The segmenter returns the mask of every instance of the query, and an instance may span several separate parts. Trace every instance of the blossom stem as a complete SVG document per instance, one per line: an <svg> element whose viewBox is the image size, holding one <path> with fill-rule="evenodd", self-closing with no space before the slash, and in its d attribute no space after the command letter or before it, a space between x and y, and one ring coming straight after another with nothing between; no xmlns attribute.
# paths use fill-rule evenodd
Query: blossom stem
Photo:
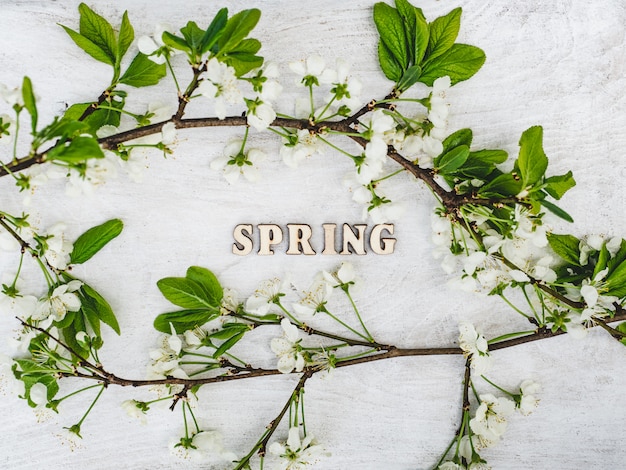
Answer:
<svg viewBox="0 0 626 470"><path fill-rule="evenodd" d="M70 393L67 395L61 398L55 400L58 404L66 399L83 392L93 388L100 387L103 385L101 384L94 384L75 391Z"/></svg>
<svg viewBox="0 0 626 470"><path fill-rule="evenodd" d="M385 176L375 180L372 180L371 183L375 185L375 184L379 184L378 183L391 178L405 171L404 169L400 169L398 170L393 172Z"/></svg>
<svg viewBox="0 0 626 470"><path fill-rule="evenodd" d="M348 152L333 144L328 140L318 135L317 137L323 142L332 148L341 153L349 157L353 160L357 157L356 156L351 154Z"/></svg>
<svg viewBox="0 0 626 470"><path fill-rule="evenodd" d="M360 333L356 330L348 325L333 314L324 306L319 310L325 313L338 323L343 326L356 335L363 339L367 341L371 341L371 339L364 335Z"/></svg>
<svg viewBox="0 0 626 470"><path fill-rule="evenodd" d="M346 294L360 323L368 339L372 342L374 342L374 338L373 337L368 330L364 323L357 307L350 293L349 294L349 289L347 285L346 286L346 287L341 289L346 293Z"/></svg>
<svg viewBox="0 0 626 470"><path fill-rule="evenodd" d="M494 383L483 375L481 375L481 378L500 391L510 396L511 397L515 397L515 395L506 390Z"/></svg>
<svg viewBox="0 0 626 470"><path fill-rule="evenodd" d="M375 349L371 349L365 351L361 353L355 354L355 355L338 358L337 359L337 363L348 361L366 356L378 351Z"/></svg>
<svg viewBox="0 0 626 470"><path fill-rule="evenodd" d="M328 119L330 117L325 117L324 115L329 108L336 99L337 97L336 93L332 98L327 104L320 114L316 119L316 121L320 121L324 119Z"/></svg>
<svg viewBox="0 0 626 470"><path fill-rule="evenodd" d="M168 68L171 74L177 90L177 93L180 94L180 87L175 73L170 61L169 54L165 54L164 57Z"/></svg>
<svg viewBox="0 0 626 470"><path fill-rule="evenodd" d="M87 410L80 420L77 424L78 427L81 428L80 427L86 418L93 408L103 392L105 388L105 384L99 384L100 388L100 389L94 400L92 402Z"/></svg>
<svg viewBox="0 0 626 470"><path fill-rule="evenodd" d="M290 320L291 320L298 326L302 325L302 323L293 316L282 304L279 299L275 299L273 302L285 313Z"/></svg>
<svg viewBox="0 0 626 470"><path fill-rule="evenodd" d="M17 145L20 128L20 124L19 117L21 109L17 109L19 110L16 110L15 131L13 145L13 162L17 162ZM5 167L5 170L9 171ZM4 164L3 167L4 168Z"/></svg>
<svg viewBox="0 0 626 470"><path fill-rule="evenodd" d="M526 331L516 332L505 334L497 337L490 340L488 340L488 344L498 343L498 342L512 338L514 338L535 333L535 330L529 330L531 331Z"/></svg>
<svg viewBox="0 0 626 470"><path fill-rule="evenodd" d="M518 313L526 318L530 318L530 316L526 314L517 307L505 296L503 292L502 291L499 295L510 307Z"/></svg>

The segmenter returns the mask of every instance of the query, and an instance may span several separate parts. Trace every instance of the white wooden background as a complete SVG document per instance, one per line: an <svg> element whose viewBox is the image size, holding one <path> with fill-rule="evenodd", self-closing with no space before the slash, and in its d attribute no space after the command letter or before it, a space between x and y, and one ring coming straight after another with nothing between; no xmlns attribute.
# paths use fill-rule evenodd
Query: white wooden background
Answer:
<svg viewBox="0 0 626 470"><path fill-rule="evenodd" d="M355 263L363 284L356 299L371 330L379 341L414 347L455 345L458 320L469 318L492 336L528 326L501 302L453 290L431 252L429 213L434 205L426 188L401 177L395 191L407 206L406 216L396 223L397 249L392 256L236 257L230 253L231 231L237 223L307 223L319 229L322 223L359 222L361 210L339 183L351 164L330 150L292 171L279 162L277 141L270 135L253 135L253 140L270 152L261 183L230 186L208 164L238 130L203 129L179 133L176 154L167 159L155 154L147 158L143 184L131 183L124 175L100 188L92 198L68 199L57 181L34 194L34 220L41 229L64 220L73 238L91 226L116 216L124 220L125 230L118 239L76 273L109 298L119 318L123 336L106 333L102 359L109 370L126 377L142 378L158 334L150 327L154 316L170 308L154 284L161 277L183 275L187 265L201 265L212 269L224 283L247 297L261 280L290 273L295 287L305 289L317 270L335 268L343 259ZM626 9L622 0L574 1L423 0L420 5L430 20L460 5L464 11L460 41L483 47L488 61L474 79L453 88L450 128L473 127L476 147L504 148L515 155L520 134L531 125L543 124L551 174L573 170L578 184L562 203L577 221L571 228L557 222L555 230L626 236L622 182L626 174L625 44ZM600 331L593 331L581 342L565 336L498 352L491 378L512 389L528 377L543 384L540 407L530 417L514 416L501 443L482 454L495 469L560 469L624 468L626 349ZM459 357L426 357L400 359L338 370L331 380L311 379L306 394L308 427L332 455L320 462L316 469L430 469L455 433L459 417L463 360ZM103 469L229 468L179 460L168 451L168 442L181 434L180 414L156 409L145 427L125 415L119 404L129 397L150 399L148 391L110 388L83 426L84 442L71 452L57 436L63 427L76 423L91 398L81 397L61 408L61 414L40 424L25 403L12 396L4 381L0 410L0 468ZM319 52L330 60L347 58L364 84L363 101L384 96L390 90L376 63L376 32L371 19L372 2L302 2L96 1L89 3L108 18L119 18L126 8L138 35L152 33L155 24L164 20L178 29L191 19L205 26L221 5L234 12L255 5L264 11L254 35L262 41L265 58L283 64L286 112L296 91L286 63ZM109 70L77 49L57 23L78 28L78 1L10 0L0 5L0 82L15 86L28 74L40 99L42 122L63 111L67 104L94 100L107 84ZM297 379L293 375L206 386L197 412L204 428L221 430L228 448L243 456L285 402ZM264 350L277 331L256 331L251 337L254 344L240 353L269 367L273 356ZM131 91L130 110L156 98L174 103L173 85L168 78L158 90ZM8 178L2 178L2 210L21 212L21 198ZM0 334L5 339L18 327L14 319L2 316ZM14 269L14 258L2 254L0 269ZM198 105L190 115L207 115ZM2 339L0 352L11 352Z"/></svg>

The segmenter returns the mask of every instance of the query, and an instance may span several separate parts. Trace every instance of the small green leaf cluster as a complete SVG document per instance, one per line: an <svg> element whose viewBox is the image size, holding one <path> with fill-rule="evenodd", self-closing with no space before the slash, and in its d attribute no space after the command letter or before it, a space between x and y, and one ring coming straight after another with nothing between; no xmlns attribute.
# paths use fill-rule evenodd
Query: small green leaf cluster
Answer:
<svg viewBox="0 0 626 470"><path fill-rule="evenodd" d="M507 198L509 203L503 205L498 212L502 212L503 207L509 205L507 211L513 210L518 202L527 206L533 214L540 214L541 205L566 221L573 221L568 214L546 198L559 199L576 184L571 171L563 175L546 177L548 160L543 149L543 130L541 126L534 126L525 131L520 138L520 150L512 170L507 172L500 170L498 166L506 161L508 156L504 150L490 149L471 151L472 135L471 129L462 129L448 136L443 143L444 150L434 161L434 170L443 177L456 194L472 197L493 199L494 203Z"/></svg>
<svg viewBox="0 0 626 470"><path fill-rule="evenodd" d="M198 70L209 52L209 57L215 57L219 60L234 68L237 76L241 76L263 64L263 58L255 54L261 49L261 44L257 39L246 38L259 21L260 17L260 10L256 9L243 10L228 18L228 8L221 8L205 31L194 22L190 21L180 30L182 37L177 36L169 32L164 32L162 39L165 45L172 49L182 51L187 55L189 63Z"/></svg>
<svg viewBox="0 0 626 470"><path fill-rule="evenodd" d="M87 4L81 3L78 8L80 15L79 28L78 32L66 26L61 25L75 43L88 54L98 61L113 67L113 76L110 89L121 83L136 87L155 85L165 74L165 66L157 64L147 59L145 55L138 53L123 74L121 73L122 61L134 39L134 29L128 17L128 13L124 12L118 34L111 25L104 17L94 12Z"/></svg>
<svg viewBox="0 0 626 470"><path fill-rule="evenodd" d="M461 8L456 8L446 15L428 23L421 9L413 6L406 0L396 0L394 8L383 2L376 3L374 7L374 20L380 36L378 48L379 63L386 77L396 83L396 92L402 93L419 81L431 87L437 78L449 76L453 85L471 77L480 69L485 60L485 54L481 49L470 45L455 43L460 28Z"/></svg>

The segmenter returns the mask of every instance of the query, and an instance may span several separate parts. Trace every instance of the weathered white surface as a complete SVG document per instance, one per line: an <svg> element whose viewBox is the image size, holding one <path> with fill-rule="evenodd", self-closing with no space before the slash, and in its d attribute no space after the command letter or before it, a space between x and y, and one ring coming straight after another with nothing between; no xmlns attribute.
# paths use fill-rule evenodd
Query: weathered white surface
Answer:
<svg viewBox="0 0 626 470"><path fill-rule="evenodd" d="M76 273L109 297L119 319L124 335L106 334L102 359L109 369L125 377L143 377L148 353L158 335L151 327L154 316L170 308L154 285L163 276L182 275L188 265L204 265L215 271L223 282L247 296L262 279L291 272L294 286L305 289L318 269L332 269L345 257L236 257L230 253L232 227L239 223L307 223L318 229L323 222L359 222L361 210L339 184L350 163L329 151L294 171L279 162L277 141L268 134L253 139L273 154L266 166L262 183L230 186L207 164L239 130L202 130L181 132L176 155L165 160L156 154L147 159L143 184L137 185L120 176L87 200L66 199L59 181L36 193L33 202L40 228L62 219L73 237L108 218L121 217L126 225L123 235ZM578 236L591 231L626 236L622 180L626 175L623 152L626 142L625 82L624 73L626 10L621 0L518 2L463 0L451 3L430 0L420 3L429 19L460 5L465 11L460 40L484 48L489 60L475 78L453 89L450 128L473 127L476 146L502 147L515 154L520 133L533 124L543 124L551 174L573 169L578 185L562 204L577 220L572 229ZM312 379L307 387L307 427L332 453L317 469L424 469L433 466L453 436L460 413L462 359L453 357L401 359L339 370L331 380ZM512 388L528 377L543 383L540 408L531 416L513 418L502 442L483 454L494 468L622 468L625 456L622 436L626 414L622 401L626 383L626 350L600 331L593 331L584 342L562 337L496 353L495 381ZM454 344L458 319L472 319L492 336L527 326L499 301L450 290L446 277L431 256L429 213L433 205L428 191L406 179L399 181L398 193L408 206L407 216L396 223L397 249L393 256L350 257L360 272L364 287L356 297L369 326L379 340L405 346L445 346ZM118 404L129 397L150 397L146 391L109 389L83 427L84 443L71 453L57 436L63 427L78 421L90 398L83 396L63 407L59 416L40 424L26 404L5 391L1 404L0 468L151 468L206 468L206 464L182 462L170 454L167 443L181 433L181 417L164 409L149 414L149 426L141 426L126 416ZM107 84L108 70L79 51L56 23L77 27L77 2L3 1L0 13L0 82L17 86L25 73L32 78L46 119L63 111L65 104L93 100ZM376 34L371 18L371 2L336 2L322 0L311 3L285 1L257 2L264 14L254 36L262 40L265 58L283 64L319 52L329 59L347 57L364 83L363 101L383 96L390 90L375 61ZM198 412L203 427L222 430L228 447L242 456L281 408L297 378L275 377L219 385L202 390ZM102 0L90 3L108 18L120 17L127 8L138 35L152 32L154 24L163 20L178 28L191 19L205 25L222 4L234 11L251 6L251 2L147 1L125 1L122 7ZM21 199L7 178L2 178L2 210L21 212ZM160 90L135 92L139 102L176 100L169 78ZM10 318L2 318L0 336L9 337L17 324ZM285 106L296 93L285 65ZM255 348L265 347L276 332L257 332ZM2 268L15 269L11 259L1 255ZM260 363L271 359L270 353L261 353Z"/></svg>

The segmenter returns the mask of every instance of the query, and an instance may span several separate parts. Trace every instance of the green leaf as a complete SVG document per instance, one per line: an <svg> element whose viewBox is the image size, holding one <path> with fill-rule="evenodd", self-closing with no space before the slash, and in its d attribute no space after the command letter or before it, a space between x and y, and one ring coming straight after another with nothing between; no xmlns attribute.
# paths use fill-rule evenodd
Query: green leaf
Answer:
<svg viewBox="0 0 626 470"><path fill-rule="evenodd" d="M498 164L502 163L506 161L508 157L507 151L497 149L493 150L483 149L484 150L474 151L470 153L470 156L485 163L494 164Z"/></svg>
<svg viewBox="0 0 626 470"><path fill-rule="evenodd" d="M463 165L467 159L470 153L468 145L461 145L454 148L440 157L435 165L435 170L442 174L448 174L452 173Z"/></svg>
<svg viewBox="0 0 626 470"><path fill-rule="evenodd" d="M151 86L157 84L166 74L166 64L157 64L151 60L145 55L141 53L138 53L133 60L123 75L120 79L121 83L135 87Z"/></svg>
<svg viewBox="0 0 626 470"><path fill-rule="evenodd" d="M249 330L249 326L245 324L241 323L234 322L230 322L222 325L221 329L215 332L210 334L209 337L213 339L223 340L227 339L240 332Z"/></svg>
<svg viewBox="0 0 626 470"><path fill-rule="evenodd" d="M193 21L189 21L185 27L180 30L184 37L186 42L190 47L192 52L196 54L200 53L201 46L205 31L199 28L197 24Z"/></svg>
<svg viewBox="0 0 626 470"><path fill-rule="evenodd" d="M56 160L71 163L81 163L91 158L104 158L104 154L98 142L94 137L81 136L74 139L69 142L61 143L50 150L46 154L47 160L51 161Z"/></svg>
<svg viewBox="0 0 626 470"><path fill-rule="evenodd" d="M95 290L87 284L83 284L81 290L85 297L90 308L93 309L99 319L110 327L119 335L120 333L120 328L116 317L109 303Z"/></svg>
<svg viewBox="0 0 626 470"><path fill-rule="evenodd" d="M115 127L119 127L121 115L120 111L116 111L111 109L97 109L88 116L87 118L80 122L87 125L85 132L90 132L95 138L98 129L105 125L110 125ZM86 109L93 105L91 103L79 103L71 106L67 109L62 120L75 121L82 116ZM112 99L106 103L108 107L114 108L120 110L124 108L124 101L119 101Z"/></svg>
<svg viewBox="0 0 626 470"><path fill-rule="evenodd" d="M239 77L254 69L262 66L264 59L261 57L254 54L261 48L261 44L257 39L249 38L241 41L237 48L224 55L223 62L235 69L236 76Z"/></svg>
<svg viewBox="0 0 626 470"><path fill-rule="evenodd" d="M601 271L607 267L610 256L609 252L606 246L606 243L603 243L602 247L598 255L598 258L592 275L592 279Z"/></svg>
<svg viewBox="0 0 626 470"><path fill-rule="evenodd" d="M544 184L546 185L544 189L549 195L558 200L570 189L575 186L576 183L574 179L571 170L565 175L552 176L544 180Z"/></svg>
<svg viewBox="0 0 626 470"><path fill-rule="evenodd" d="M533 186L543 178L548 165L548 160L543 150L542 145L543 130L541 126L534 126L524 131L519 141L520 149L519 156L516 162L516 166L519 170L522 181L523 187Z"/></svg>
<svg viewBox="0 0 626 470"><path fill-rule="evenodd" d="M81 299L81 311L84 315L89 324L93 330L96 336L101 336L101 322L94 302L89 300L83 296Z"/></svg>
<svg viewBox="0 0 626 470"><path fill-rule="evenodd" d="M169 32L165 31L162 37L164 44L171 48L187 52L187 53L191 53L191 49L189 44L187 43L185 39L179 37Z"/></svg>
<svg viewBox="0 0 626 470"><path fill-rule="evenodd" d="M224 54L236 49L242 40L249 34L259 21L261 14L259 9L254 8L239 12L228 19L222 30L218 40L218 46L219 54Z"/></svg>
<svg viewBox="0 0 626 470"><path fill-rule="evenodd" d="M472 130L468 128L464 128L457 131L447 137L443 142L443 150L442 154L446 153L458 146L463 145L467 146L467 147L471 146L473 135Z"/></svg>
<svg viewBox="0 0 626 470"><path fill-rule="evenodd" d="M417 65L413 65L406 70L397 84L397 90L401 92L405 91L413 85L418 82L419 78L421 74L421 68Z"/></svg>
<svg viewBox="0 0 626 470"><path fill-rule="evenodd" d="M157 316L154 321L154 326L156 330L164 333L171 334L170 324L172 324L177 333L181 334L196 327L201 326L210 321L218 317L220 314L219 310L211 309L190 309L173 312L164 313Z"/></svg>
<svg viewBox="0 0 626 470"><path fill-rule="evenodd" d="M231 337L219 346L213 355L213 358L216 359L220 357L235 345L238 341L242 339L245 334L245 331L243 331Z"/></svg>
<svg viewBox="0 0 626 470"><path fill-rule="evenodd" d="M429 29L429 37L428 46L426 52L426 60L429 61L435 59L448 51L454 44L459 32L462 9L456 8L446 15L438 18L431 22Z"/></svg>
<svg viewBox="0 0 626 470"><path fill-rule="evenodd" d="M421 9L415 7L406 0L396 0L396 6L399 13L403 20L409 55L409 62L415 65L419 65L423 58L427 48L429 40L429 31L428 24Z"/></svg>
<svg viewBox="0 0 626 470"><path fill-rule="evenodd" d="M378 48L378 53L379 63L383 72L388 79L393 81L397 83L401 78L403 74L403 70L401 65L395 58L387 46L381 41L379 41Z"/></svg>
<svg viewBox="0 0 626 470"><path fill-rule="evenodd" d="M78 320L61 330L63 334L64 341L75 353L79 355L85 360L89 355L89 351L82 346L76 339L76 334L80 331L84 331L85 329L84 320L82 315L78 315L74 318ZM76 362L78 359L74 354L72 359Z"/></svg>
<svg viewBox="0 0 626 470"><path fill-rule="evenodd" d="M131 24L129 20L127 11L125 11L123 15L122 22L120 28L119 36L118 41L118 47L116 53L116 63L119 64L124 56L128 50L134 39L134 29Z"/></svg>
<svg viewBox="0 0 626 470"><path fill-rule="evenodd" d="M81 264L92 258L100 250L120 234L123 228L123 222L118 219L112 219L97 226L92 227L82 234L78 238L74 243L73 250L70 256L72 264Z"/></svg>
<svg viewBox="0 0 626 470"><path fill-rule="evenodd" d="M517 195L521 190L521 182L513 177L509 172L498 176L483 186L478 189L478 195L485 197L505 197Z"/></svg>
<svg viewBox="0 0 626 470"><path fill-rule="evenodd" d="M381 40L387 48L392 57L397 61L403 71L407 70L409 63L409 55L407 49L407 40L403 25L402 19L398 11L394 8L384 3L380 2L374 5L374 20Z"/></svg>
<svg viewBox="0 0 626 470"><path fill-rule="evenodd" d="M622 239L619 250L617 252L607 263L610 272L614 270L614 268L623 262L626 258L626 240Z"/></svg>
<svg viewBox="0 0 626 470"><path fill-rule="evenodd" d="M579 251L580 240L573 235L563 234L564 235L548 233L547 238L550 246L555 253L570 265L576 266L580 266L580 249Z"/></svg>
<svg viewBox="0 0 626 470"><path fill-rule="evenodd" d="M188 309L203 309L207 308L212 309L216 308L214 304L214 300L208 297L204 288L194 280L186 278L169 277L161 279L157 282L157 286L167 300L176 305Z"/></svg>
<svg viewBox="0 0 626 470"><path fill-rule="evenodd" d="M502 150L480 150L478 151L470 152L468 158L457 173L464 175L469 178L475 178L484 179L496 169L496 164L504 162L507 158L507 153Z"/></svg>
<svg viewBox="0 0 626 470"><path fill-rule="evenodd" d="M205 294L205 298L208 299L213 307L219 307L223 297L223 289L216 276L209 270L202 267L192 266L187 269L186 277L201 286Z"/></svg>
<svg viewBox="0 0 626 470"><path fill-rule="evenodd" d="M555 215L561 218L566 221L571 223L574 221L571 215L556 205L550 202L545 200L540 200L542 206L543 206Z"/></svg>
<svg viewBox="0 0 626 470"><path fill-rule="evenodd" d="M417 9L406 0L396 0L395 2L396 8L402 19L407 42L409 57L409 63L414 64L419 64L419 61L415 61L415 45L417 26Z"/></svg>
<svg viewBox="0 0 626 470"><path fill-rule="evenodd" d="M104 52L111 61L112 64L115 63L118 50L118 46L112 26L107 20L93 11L86 4L82 3L78 7L80 14L79 31L81 35L89 40Z"/></svg>
<svg viewBox="0 0 626 470"><path fill-rule="evenodd" d="M605 295L616 296L621 298L626 296L626 261L621 262L615 269L606 279L605 285L608 290Z"/></svg>
<svg viewBox="0 0 626 470"><path fill-rule="evenodd" d="M228 18L228 8L221 8L218 12L205 32L201 41L201 54L208 52L215 44L219 38Z"/></svg>
<svg viewBox="0 0 626 470"><path fill-rule="evenodd" d="M450 49L435 59L424 64L423 69L423 73L419 81L431 87L435 80L440 77L449 76L453 85L470 78L481 68L485 60L485 54L481 49L474 46L462 44L454 44Z"/></svg>
<svg viewBox="0 0 626 470"><path fill-rule="evenodd" d="M23 79L22 90L22 94L24 105L31 117L31 122L32 134L35 135L37 126L38 116L35 97L32 86L32 83L29 77L25 76Z"/></svg>
<svg viewBox="0 0 626 470"><path fill-rule="evenodd" d="M114 62L105 51L104 51L90 40L82 35L65 26L61 25L68 34L73 41L84 51L95 59L106 64L113 66Z"/></svg>

